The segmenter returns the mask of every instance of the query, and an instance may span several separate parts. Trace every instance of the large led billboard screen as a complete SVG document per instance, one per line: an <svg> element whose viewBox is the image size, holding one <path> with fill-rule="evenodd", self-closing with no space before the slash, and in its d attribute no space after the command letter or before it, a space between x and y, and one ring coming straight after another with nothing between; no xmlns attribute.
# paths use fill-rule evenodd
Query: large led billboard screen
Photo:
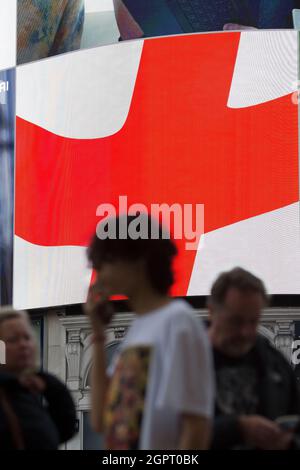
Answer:
<svg viewBox="0 0 300 470"><path fill-rule="evenodd" d="M300 294L298 99L297 95L298 63L298 34L292 30L187 35L134 41L77 52L17 67L16 182L14 261L14 305L23 309L84 302L92 274L86 261L86 248L98 222L97 207L105 202L118 206L120 196L126 196L128 205L142 202L148 209L153 204L203 204L205 209L204 233L196 250L186 250L186 238L178 240L179 256L175 267L177 281L172 294L180 296L207 295L212 281L221 270L239 265L249 269L264 279L271 294Z"/></svg>

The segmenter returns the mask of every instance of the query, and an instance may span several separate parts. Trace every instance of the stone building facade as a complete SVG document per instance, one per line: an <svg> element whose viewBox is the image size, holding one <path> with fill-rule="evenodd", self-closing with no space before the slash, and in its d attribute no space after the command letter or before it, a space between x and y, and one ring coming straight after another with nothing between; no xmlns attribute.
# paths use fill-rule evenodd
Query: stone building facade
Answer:
<svg viewBox="0 0 300 470"><path fill-rule="evenodd" d="M43 362L44 368L60 377L67 385L72 392L76 405L78 416L78 435L66 445L66 449L90 449L101 448L101 439L92 432L89 425L88 413L90 408L90 386L89 381L92 355L91 330L88 318L82 315L66 315L65 310L50 310L44 317L44 333ZM293 348L296 332L296 326L300 321L300 308L273 308L264 310L260 326L260 333L269 339L287 358L291 362ZM120 313L115 316L107 331L106 352L108 363L117 345L122 339L134 316L129 313ZM204 320L207 320L207 310L195 310L195 315Z"/></svg>

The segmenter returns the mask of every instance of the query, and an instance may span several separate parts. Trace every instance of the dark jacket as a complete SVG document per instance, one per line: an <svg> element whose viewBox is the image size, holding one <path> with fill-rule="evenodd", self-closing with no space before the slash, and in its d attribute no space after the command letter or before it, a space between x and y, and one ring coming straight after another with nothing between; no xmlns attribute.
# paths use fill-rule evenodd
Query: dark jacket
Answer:
<svg viewBox="0 0 300 470"><path fill-rule="evenodd" d="M9 406L13 410L19 426L24 444L25 450L51 450L57 449L60 444L70 439L76 433L76 418L75 407L70 394L65 385L52 375L44 373L39 374L46 384L46 388L42 395L37 393L33 393L22 386L14 375L0 371L0 389L4 390ZM3 401L0 405L0 450L9 450L15 448L11 431L11 423L4 408Z"/></svg>
<svg viewBox="0 0 300 470"><path fill-rule="evenodd" d="M254 351L256 355L259 381L258 387L259 391L260 409L260 415L272 420L285 415L300 415L300 395L296 377L292 368L284 357L282 353L277 350L264 338L259 336L254 347ZM216 406L212 449L228 449L244 445L243 438L238 422L238 417L234 415L222 415ZM295 437L293 444L294 448L300 449L300 428Z"/></svg>

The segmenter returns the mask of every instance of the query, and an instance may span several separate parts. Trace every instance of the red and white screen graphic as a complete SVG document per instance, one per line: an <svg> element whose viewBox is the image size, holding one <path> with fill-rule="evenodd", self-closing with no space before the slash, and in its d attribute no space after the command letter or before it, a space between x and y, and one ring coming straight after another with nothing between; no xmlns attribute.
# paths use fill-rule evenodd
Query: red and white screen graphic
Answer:
<svg viewBox="0 0 300 470"><path fill-rule="evenodd" d="M128 204L142 203L149 207L152 203L205 204L205 232L196 251L186 250L186 239L178 240L179 255L175 265L176 281L172 295L207 295L212 282L220 271L241 265L263 278L271 294L300 294L299 175L297 80L297 33L292 31L252 32L199 34L129 42L64 55L19 67L17 71L17 119L14 272L14 305L19 308L31 308L84 302L92 274L86 259L86 248L99 220L95 212L100 203L111 203L117 206L120 194L128 196Z"/></svg>

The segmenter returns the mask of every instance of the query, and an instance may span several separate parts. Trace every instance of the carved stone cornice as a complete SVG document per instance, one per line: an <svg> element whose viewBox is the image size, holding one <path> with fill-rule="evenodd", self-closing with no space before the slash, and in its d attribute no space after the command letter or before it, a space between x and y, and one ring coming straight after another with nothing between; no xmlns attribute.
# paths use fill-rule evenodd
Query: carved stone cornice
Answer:
<svg viewBox="0 0 300 470"><path fill-rule="evenodd" d="M60 322L64 326L66 334L66 344L65 349L68 368L67 373L67 382L71 390L77 390L82 386L91 354L90 348L91 328L90 322L88 316L60 316ZM294 308L270 308L263 311L259 328L259 332L270 340L286 357L290 362L292 351L292 345L294 337L295 327L295 322L300 320L300 309ZM129 312L127 313L118 313L114 315L113 319L107 328L107 346L122 339L136 315ZM200 310L195 310L195 315L204 320L208 320L208 312L205 308Z"/></svg>
<svg viewBox="0 0 300 470"><path fill-rule="evenodd" d="M300 321L300 308L269 308L263 310L261 321L281 321L285 320ZM88 327L89 323L88 317L84 315L78 316L61 316L60 319L61 323L67 328L65 329ZM111 323L109 326L113 327L118 326L118 327L123 326L128 327L132 321L134 319L135 315L129 312L127 313L117 313L115 314ZM201 309L199 310L195 309L195 314L203 319L207 319L208 315L207 309Z"/></svg>

